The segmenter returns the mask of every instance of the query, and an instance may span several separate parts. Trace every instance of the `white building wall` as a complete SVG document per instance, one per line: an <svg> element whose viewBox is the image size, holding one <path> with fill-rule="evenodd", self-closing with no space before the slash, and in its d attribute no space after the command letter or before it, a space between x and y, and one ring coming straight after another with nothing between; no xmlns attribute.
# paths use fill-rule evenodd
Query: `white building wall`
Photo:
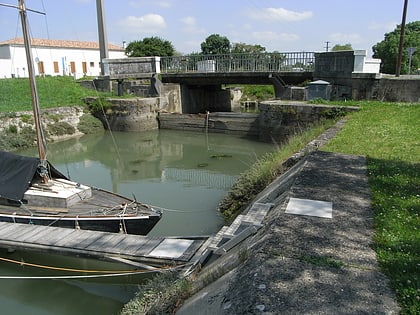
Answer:
<svg viewBox="0 0 420 315"><path fill-rule="evenodd" d="M98 76L100 73L100 53L98 50L88 49L51 48L46 47L33 47L32 52L35 70L36 75L46 75L50 76L65 75L72 75L78 78L85 76ZM23 77L28 77L26 57L24 46L9 46L10 52L10 59L0 58L0 78ZM126 57L123 51L109 51L109 58L122 58ZM43 66L44 73L39 73ZM86 66L84 71L83 66L84 62ZM54 61L57 65L56 69L54 66ZM8 46L3 46L3 50ZM2 55L7 55L4 51Z"/></svg>
<svg viewBox="0 0 420 315"><path fill-rule="evenodd" d="M359 73L379 73L380 69L381 59L377 59L373 58L368 59L366 50L355 50L354 53L355 58L354 61L354 72Z"/></svg>

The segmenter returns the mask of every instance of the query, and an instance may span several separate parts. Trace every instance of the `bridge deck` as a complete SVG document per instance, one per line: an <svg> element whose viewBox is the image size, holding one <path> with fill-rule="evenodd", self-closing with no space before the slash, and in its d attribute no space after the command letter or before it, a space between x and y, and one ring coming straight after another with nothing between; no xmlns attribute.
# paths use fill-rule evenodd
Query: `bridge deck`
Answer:
<svg viewBox="0 0 420 315"><path fill-rule="evenodd" d="M0 222L0 247L7 248L38 251L58 254L75 255L105 259L110 259L117 257L139 262L146 262L152 265L179 264L187 263L193 256L207 238L176 238L154 237L135 235L131 235L83 230L79 230L13 223Z"/></svg>

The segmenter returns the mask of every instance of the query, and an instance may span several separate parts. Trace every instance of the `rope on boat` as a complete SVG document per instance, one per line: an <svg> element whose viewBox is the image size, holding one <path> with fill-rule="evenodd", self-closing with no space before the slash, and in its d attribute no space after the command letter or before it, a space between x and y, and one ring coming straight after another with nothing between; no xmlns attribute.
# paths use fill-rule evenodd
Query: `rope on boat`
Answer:
<svg viewBox="0 0 420 315"><path fill-rule="evenodd" d="M154 272L160 272L169 270L173 270L186 267L188 264L181 265L173 267L162 267L152 271L150 270L141 270L137 269L133 270L94 270L78 269L59 267L28 263L21 261L0 257L0 260L11 263L17 264L23 266L27 266L44 269L53 270L73 272L94 273L98 273L95 275L82 275L50 276L1 276L0 274L0 279L19 279L23 280L32 279L73 279L94 278L115 277L128 276L132 275L136 275Z"/></svg>
<svg viewBox="0 0 420 315"><path fill-rule="evenodd" d="M75 276L0 276L1 281L2 280L8 280L6 279L13 280L56 280L77 279L102 278L113 277L119 277L131 275L136 275L141 274L150 273L150 271L138 271L140 272L127 273L117 274L119 273L113 274L91 275L78 276L74 275Z"/></svg>
<svg viewBox="0 0 420 315"><path fill-rule="evenodd" d="M183 210L173 209L165 208L157 206L150 206L154 209L160 210L168 212L186 213L195 213L208 212L208 210L198 210L200 211L192 210Z"/></svg>

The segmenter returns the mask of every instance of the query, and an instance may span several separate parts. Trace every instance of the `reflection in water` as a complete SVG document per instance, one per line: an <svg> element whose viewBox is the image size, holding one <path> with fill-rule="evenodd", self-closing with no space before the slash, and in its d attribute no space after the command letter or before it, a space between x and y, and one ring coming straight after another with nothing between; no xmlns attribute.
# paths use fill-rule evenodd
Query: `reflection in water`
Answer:
<svg viewBox="0 0 420 315"><path fill-rule="evenodd" d="M150 234L154 236L161 235L206 235L215 233L223 224L223 220L217 211L217 206L241 172L249 168L259 156L274 149L272 145L234 136L163 130L140 133L119 133L85 136L63 142L49 144L47 158L55 167L75 181L110 190L130 197L134 196L140 201L163 209L163 217ZM126 286L92 281L16 280L1 280L0 285L0 302L5 313L22 314L116 314L126 299L133 295ZM22 267L11 267L6 263L0 262L0 274L29 275L39 274L39 271ZM47 263L59 266L65 264L76 265L75 261L55 257ZM19 153L36 156L36 149L30 149ZM15 253L17 259L32 260L19 254ZM1 253L2 257L10 257L5 253Z"/></svg>
<svg viewBox="0 0 420 315"><path fill-rule="evenodd" d="M224 222L217 211L217 206L241 172L249 168L259 156L273 149L272 145L236 136L167 130L157 130L148 132L134 133L115 132L111 134L85 136L81 138L50 144L48 159L61 171L75 181L110 190L129 197L133 196L140 201L162 209L164 213L163 218L152 231L150 235L198 235L215 233ZM36 155L35 149L23 153Z"/></svg>

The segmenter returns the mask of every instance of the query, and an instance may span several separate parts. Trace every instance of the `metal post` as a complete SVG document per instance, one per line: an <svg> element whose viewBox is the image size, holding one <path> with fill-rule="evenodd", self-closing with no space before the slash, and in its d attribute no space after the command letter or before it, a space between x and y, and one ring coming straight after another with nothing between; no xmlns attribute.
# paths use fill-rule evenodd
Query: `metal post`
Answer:
<svg viewBox="0 0 420 315"><path fill-rule="evenodd" d="M105 17L104 13L103 0L96 0L97 12L98 31L99 39L100 57L101 75L106 75L105 66L103 62L103 59L105 59L109 57L108 50L108 43L105 24Z"/></svg>
<svg viewBox="0 0 420 315"><path fill-rule="evenodd" d="M405 26L406 16L408 4L408 0L405 0L404 2L404 6L402 20L400 31L400 38L399 42L398 55L396 69L396 77L400 77L402 59L402 55L404 38Z"/></svg>
<svg viewBox="0 0 420 315"><path fill-rule="evenodd" d="M408 73L410 76L411 72L411 67L412 57L414 53L417 49L416 47L411 47L407 48L407 50L409 57Z"/></svg>

